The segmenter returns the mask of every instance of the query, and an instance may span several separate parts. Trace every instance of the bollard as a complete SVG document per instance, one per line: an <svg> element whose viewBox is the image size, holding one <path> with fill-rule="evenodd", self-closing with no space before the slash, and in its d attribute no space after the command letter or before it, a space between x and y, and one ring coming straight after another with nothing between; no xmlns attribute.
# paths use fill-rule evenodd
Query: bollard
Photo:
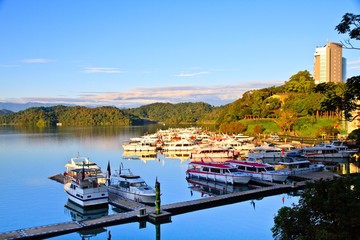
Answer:
<svg viewBox="0 0 360 240"><path fill-rule="evenodd" d="M160 214L160 201L161 203L160 196L160 184L157 180L157 177L156 180L155 186L156 194L155 208L155 212L156 214Z"/></svg>

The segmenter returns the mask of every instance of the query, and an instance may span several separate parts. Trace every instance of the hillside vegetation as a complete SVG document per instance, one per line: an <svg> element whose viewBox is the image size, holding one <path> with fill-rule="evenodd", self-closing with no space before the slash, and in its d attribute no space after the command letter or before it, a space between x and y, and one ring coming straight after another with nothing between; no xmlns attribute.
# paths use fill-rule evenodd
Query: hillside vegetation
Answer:
<svg viewBox="0 0 360 240"><path fill-rule="evenodd" d="M140 124L143 122L138 118L130 115L115 107L106 107L90 108L77 106L73 107L59 106L53 107L36 107L27 109L16 113L5 115L0 117L0 123L11 124L21 126L36 126L40 127L60 125L65 126L108 126L112 125L122 126Z"/></svg>

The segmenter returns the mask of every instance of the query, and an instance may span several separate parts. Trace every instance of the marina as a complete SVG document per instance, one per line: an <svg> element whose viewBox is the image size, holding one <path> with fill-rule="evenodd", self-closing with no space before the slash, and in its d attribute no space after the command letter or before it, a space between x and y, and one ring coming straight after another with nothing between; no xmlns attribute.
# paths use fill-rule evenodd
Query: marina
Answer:
<svg viewBox="0 0 360 240"><path fill-rule="evenodd" d="M201 221L205 224L216 224L216 218L210 216L218 211L228 211L228 215L224 220L228 227L239 224L243 226L245 219L239 219L234 210L240 207L245 212L250 210L255 211L255 201L258 211L247 215L246 222L263 222L264 218L268 219L262 231L256 233L259 238L268 239L270 235L269 231L274 215L284 202L280 199L288 199L285 204L290 204L297 201L298 197L293 193L303 188L306 181L310 179L327 179L335 176L328 172L320 172L312 173L305 178L304 174L293 176L283 184L259 179L252 179L246 184L233 184L204 178L186 177L186 172L191 160L189 151L163 151L149 152L155 157L151 160L132 157L133 152L122 149L121 143L131 138L143 135L145 128L138 132L129 134L116 135L104 138L101 133L98 137L92 133L86 141L86 148L81 145L85 143L79 140L70 154L63 151L63 144L58 144L57 138L64 135L57 132L50 137L56 141L46 141L45 151L33 151L36 147L37 141L32 140L30 162L25 162L20 150L26 146L17 145L18 151L11 152L11 157L17 165L23 164L23 168L18 168L18 176L12 185L6 186L5 190L10 193L6 198L1 199L1 206L10 206L4 210L7 218L0 221L3 230L0 239L18 239L23 238L34 239L43 238L66 239L73 238L79 235L86 238L91 235L96 239L102 239L104 235L110 233L117 238L125 236L129 238L130 234L141 235L145 232L152 232L155 228L157 232L160 224L165 229L181 233L182 226L187 225L191 219L197 216L204 216L196 221ZM53 174L57 172L63 172L66 159L71 159L70 155L75 152L84 153L92 159L96 159L96 164L104 169L111 162L113 170L123 163L151 185L157 178L161 184L161 203L158 214L156 207L147 205L108 193L108 206L90 210L83 210L70 204L63 188L65 177L63 173ZM213 137L202 132L200 136L188 134L190 139L206 139L206 144L197 143L204 147L212 141L224 141L225 137ZM87 164L75 163L74 170L79 171L74 174L66 173L67 177L73 177L83 172L89 171L94 163L87 160ZM23 206L16 189L25 190L29 199L27 207ZM227 159L219 158L214 162L209 158L202 158L208 160L207 164L221 163ZM45 187L38 187L35 181L29 181L28 177L41 180ZM70 145L79 137L72 137L65 141ZM29 134L29 137L38 137L42 140L45 135ZM27 171L29 167L39 169L36 173ZM190 228L185 234L196 234ZM149 151L140 151L135 154L147 154ZM181 135L175 141L186 137ZM261 209L265 202L268 207ZM6 173L12 171L5 168ZM146 222L151 223L145 228ZM91 173L94 177L100 175ZM19 134L20 140L24 136ZM20 216L18 212L25 213ZM6 141L6 145L12 142ZM140 128L130 128L136 130ZM50 200L47 196L52 196ZM28 187L29 183L33 186Z"/></svg>
<svg viewBox="0 0 360 240"><path fill-rule="evenodd" d="M86 229L133 222L146 220L152 223L158 223L171 221L171 216L199 210L252 199L264 197L272 195L285 193L302 189L305 187L307 181L311 180L326 179L333 179L335 175L328 172L318 172L318 173L306 175L307 180L296 182L296 184L269 184L263 181L262 183L268 186L237 193L234 193L195 200L163 205L161 208L161 214L155 214L155 207L148 206L131 201L122 201L113 196L109 198L109 202L119 207L128 209L130 211L102 217L95 219L73 222L66 222L57 224L21 229L4 233L0 233L0 239L31 239L46 238Z"/></svg>

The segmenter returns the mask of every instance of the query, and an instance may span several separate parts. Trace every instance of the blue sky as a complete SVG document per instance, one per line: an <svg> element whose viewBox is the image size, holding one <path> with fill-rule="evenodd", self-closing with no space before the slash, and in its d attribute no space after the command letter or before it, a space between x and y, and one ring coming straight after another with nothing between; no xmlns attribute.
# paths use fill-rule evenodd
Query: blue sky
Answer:
<svg viewBox="0 0 360 240"><path fill-rule="evenodd" d="M155 102L190 102L202 101L215 105L222 105L240 98L244 91L282 84L299 71L307 70L313 73L313 58L315 47L325 45L327 41L338 42L346 39L348 35L341 35L334 29L346 12L360 14L360 0L253 0L249 1L231 0L175 0L171 1L115 0L0 0L0 102L36 102L87 105L110 105L120 107L134 107ZM360 51L352 50L343 50L343 55L348 60L347 77L360 75ZM360 46L359 40L353 44Z"/></svg>

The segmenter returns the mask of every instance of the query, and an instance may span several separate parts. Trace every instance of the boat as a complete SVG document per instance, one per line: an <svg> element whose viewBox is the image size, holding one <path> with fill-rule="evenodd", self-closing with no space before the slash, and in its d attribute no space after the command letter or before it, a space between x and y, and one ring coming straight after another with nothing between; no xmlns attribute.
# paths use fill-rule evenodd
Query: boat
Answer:
<svg viewBox="0 0 360 240"><path fill-rule="evenodd" d="M194 149L195 145L192 141L184 140L180 140L178 141L168 142L164 142L164 144L162 146L162 150L167 151L190 151Z"/></svg>
<svg viewBox="0 0 360 240"><path fill-rule="evenodd" d="M97 207L108 204L108 195L107 186L103 183L99 183L97 175L95 169L87 168L84 167L82 168L73 169L71 175L66 177L66 182L64 185L64 189L68 196L68 200L82 207Z"/></svg>
<svg viewBox="0 0 360 240"><path fill-rule="evenodd" d="M312 163L308 160L300 159L301 160L294 159L296 160L290 159L289 161L285 161L281 162L274 166L276 170L277 169L286 170L290 172L290 175L295 175L304 174L321 171L324 169L324 164L318 163Z"/></svg>
<svg viewBox="0 0 360 240"><path fill-rule="evenodd" d="M230 164L224 163L207 162L201 161L193 161L188 164L188 168L186 172L187 178L193 177L202 178L208 180L217 182L221 182L233 184L246 184L251 180L252 175L247 173L239 172L236 167L231 166Z"/></svg>
<svg viewBox="0 0 360 240"><path fill-rule="evenodd" d="M249 150L248 157L251 158L256 158L256 159L260 158L264 160L265 161L270 161L272 160L274 162L279 161L283 156L284 158L284 152L282 149L269 144L270 145L265 145L257 147L252 148Z"/></svg>
<svg viewBox="0 0 360 240"><path fill-rule="evenodd" d="M295 156L297 156L305 158L309 158L313 159L314 158L329 159L336 158L334 159L345 158L349 158L353 153L350 151L340 151L334 147L326 146L316 146L312 147L302 148L298 150ZM294 157L294 155L289 155L289 154L286 156L290 157Z"/></svg>
<svg viewBox="0 0 360 240"><path fill-rule="evenodd" d="M132 173L130 169L126 169L121 166L119 170L115 170L115 173L110 175L110 184L108 188L109 193L111 193L126 199L138 202L152 205L155 204L155 198L156 194L155 189L151 187L139 176Z"/></svg>
<svg viewBox="0 0 360 240"><path fill-rule="evenodd" d="M122 146L125 152L126 151L155 151L157 150L157 146L156 142L151 141L144 139L140 140L142 141L136 142L138 141L134 142L124 143Z"/></svg>
<svg viewBox="0 0 360 240"><path fill-rule="evenodd" d="M285 182L289 175L289 171L277 170L275 170L273 166L269 164L265 163L261 163L256 161L236 160L230 160L226 162L240 170L239 171L252 174L252 178L264 181L277 182Z"/></svg>
<svg viewBox="0 0 360 240"><path fill-rule="evenodd" d="M73 175L73 171L71 170L78 169L82 169L83 167L86 169L91 169L95 171L97 175L98 181L100 183L105 183L106 181L106 174L102 172L100 167L95 163L94 162L90 162L88 157L82 157L79 156L71 158L69 162L65 164L65 167L66 169L64 173L64 176L67 176L72 177Z"/></svg>
<svg viewBox="0 0 360 240"><path fill-rule="evenodd" d="M204 146L199 146L199 147L195 149L191 152L190 159L192 160L196 160L207 159L207 158L212 159L216 161L219 159L226 159L228 160L233 159L237 157L237 153L233 150L228 148L218 147L207 146L203 147Z"/></svg>

